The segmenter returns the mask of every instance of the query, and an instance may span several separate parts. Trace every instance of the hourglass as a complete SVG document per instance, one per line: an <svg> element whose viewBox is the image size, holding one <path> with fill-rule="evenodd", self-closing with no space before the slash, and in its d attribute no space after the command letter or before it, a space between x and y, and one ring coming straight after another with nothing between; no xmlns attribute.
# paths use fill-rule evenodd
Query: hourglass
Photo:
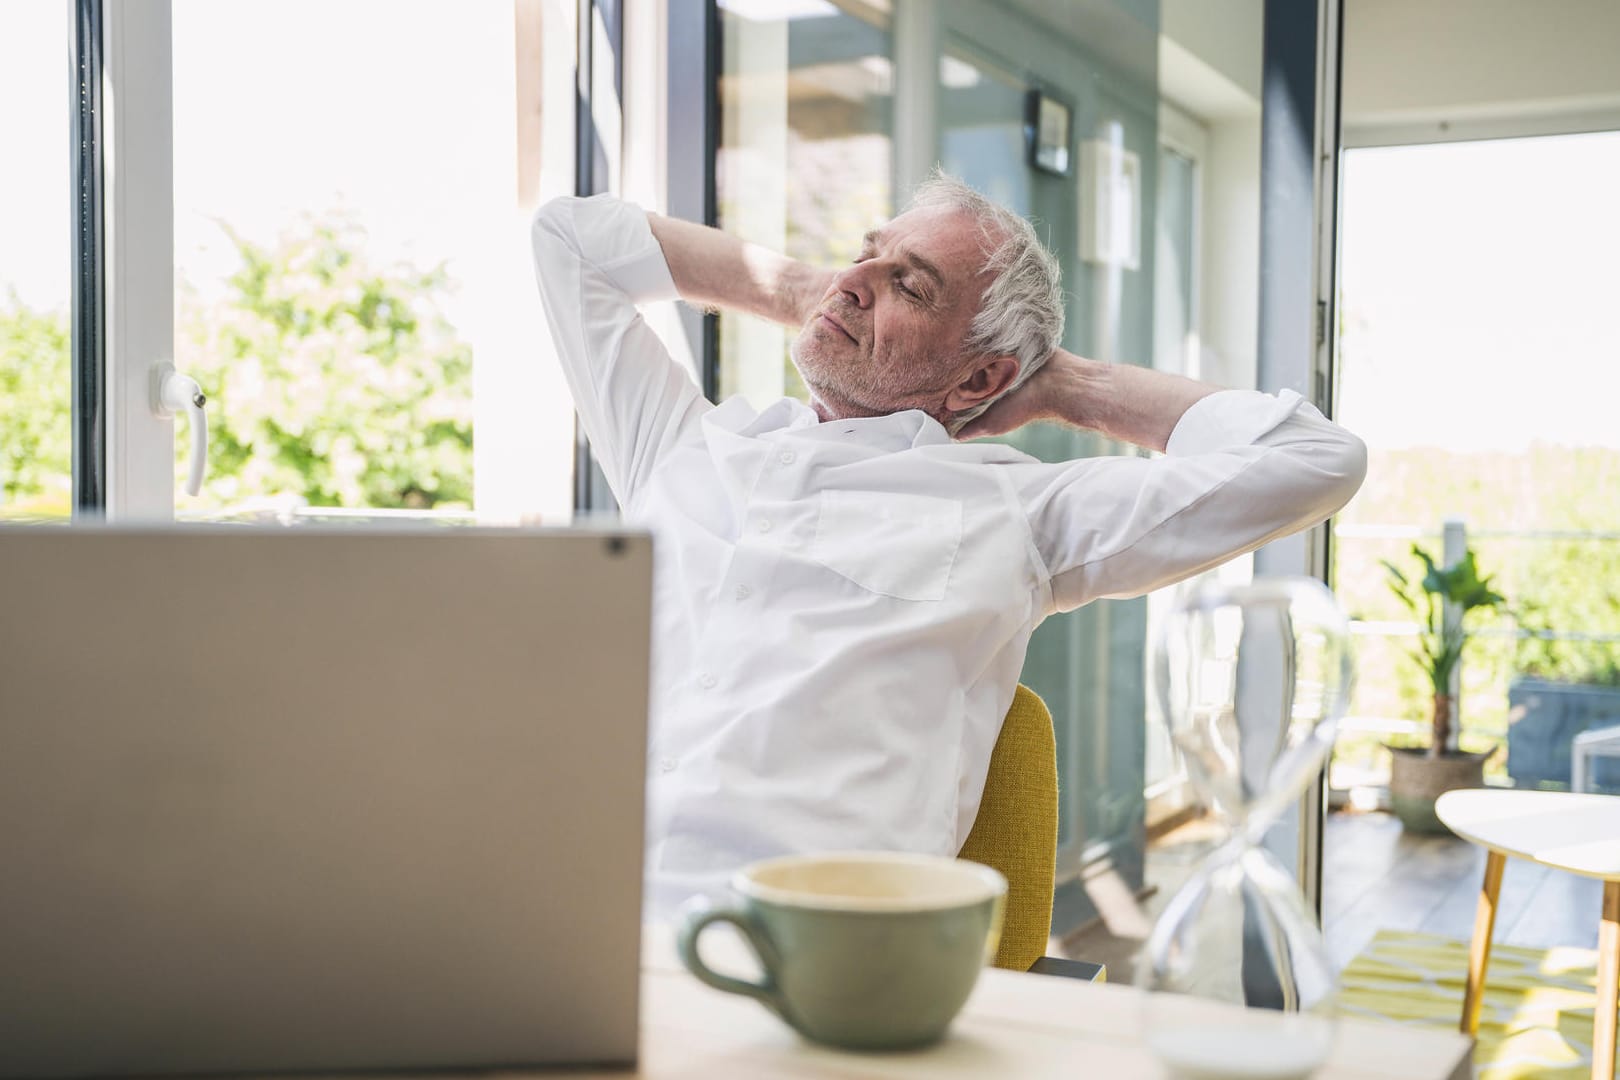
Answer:
<svg viewBox="0 0 1620 1080"><path fill-rule="evenodd" d="M1332 745L1336 724L1346 705L1351 673L1347 620L1329 590L1311 578L1277 578L1236 585L1206 582L1178 602L1164 624L1155 655L1155 680L1159 703L1194 787L1224 830L1224 837L1165 906L1138 959L1137 984L1147 990L1144 1020L1147 1043L1174 1075L1211 1080L1228 1076L1277 1080L1306 1076L1325 1060L1333 1038L1335 983L1324 941L1293 877L1263 845L1267 831L1310 783ZM1210 999L1276 1011L1209 1010Z"/></svg>

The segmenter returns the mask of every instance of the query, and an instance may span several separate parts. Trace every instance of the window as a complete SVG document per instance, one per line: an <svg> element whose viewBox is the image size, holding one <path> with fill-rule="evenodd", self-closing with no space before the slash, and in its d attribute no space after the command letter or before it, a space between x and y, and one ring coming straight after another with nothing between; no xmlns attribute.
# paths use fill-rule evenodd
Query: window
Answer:
<svg viewBox="0 0 1620 1080"><path fill-rule="evenodd" d="M69 73L62 47L72 29L72 7L63 0L22 0L0 6L0 141L6 149L6 165L0 176L0 521L67 519L72 511L71 314L72 192L65 182L70 166Z"/></svg>
<svg viewBox="0 0 1620 1080"><path fill-rule="evenodd" d="M1207 126L1163 100L1159 107L1158 186L1155 194L1153 367L1163 371L1195 378L1201 377L1199 310L1202 162L1208 152L1209 138ZM1176 819L1196 802L1185 765L1173 744L1156 695L1150 692L1145 699L1146 738L1144 759L1147 827L1151 829ZM1148 596L1147 640L1157 641L1175 598L1173 590L1162 590ZM1214 572L1221 579L1233 583L1252 575L1252 557L1243 557ZM1152 680L1151 655L1146 678Z"/></svg>
<svg viewBox="0 0 1620 1080"><path fill-rule="evenodd" d="M575 5L571 0L524 0L467 6L448 0L271 3L254 0L157 0L141 5L31 0L0 6L0 135L8 149L0 200L0 518L66 519L77 501L114 519L295 519L314 514L420 513L496 520L565 521L572 511L572 407L533 288L526 222L540 200L574 191ZM200 492L175 496L192 448L187 425L154 412L156 376L170 360L204 395L209 444ZM83 139L100 177L71 172L77 85L60 45L82 39L97 44L85 82L100 99ZM89 231L100 245L75 261L76 234Z"/></svg>
<svg viewBox="0 0 1620 1080"><path fill-rule="evenodd" d="M178 516L312 514L330 508L566 517L571 506L572 424L570 399L555 368L535 362L550 346L533 287L525 229L541 185L519 182L539 162L541 134L532 123L531 66L543 63L540 21L514 5L369 0L293 5L255 0L174 0L173 17L174 344L177 368L196 379L209 399L210 445L207 479L197 499L178 498ZM571 29L543 28L566 43L565 61L572 65ZM177 457L184 459L187 433L176 430Z"/></svg>
<svg viewBox="0 0 1620 1080"><path fill-rule="evenodd" d="M1024 108L1026 87L1020 79L965 41L956 40L940 58L939 84L941 127L941 162L944 168L993 200L1023 215L1031 214L1031 174L1025 166Z"/></svg>
<svg viewBox="0 0 1620 1080"><path fill-rule="evenodd" d="M816 265L841 265L856 257L862 235L891 217L893 73L886 15L870 5L809 0L722 0L721 140L716 167L718 225L733 234ZM783 328L733 313L721 313L719 339L720 397L741 394L760 406L785 395L807 396L788 355L789 334Z"/></svg>
<svg viewBox="0 0 1620 1080"><path fill-rule="evenodd" d="M720 227L749 240L824 266L847 262L862 233L891 217L934 163L1029 219L1062 264L1069 303L1065 346L1093 358L1183 371L1236 387L1255 384L1258 294L1259 101L1246 91L1260 83L1199 20L1127 14L1116 3L1070 6L983 0L903 5L843 0L720 0L722 41L717 189ZM1167 740L1143 723L1149 708L1144 668L1154 611L1172 598L1103 601L1044 623L1031 640L1021 679L1044 696L1054 715L1060 775L1060 876L1054 927L1066 932L1098 913L1097 889L1133 892L1146 884L1150 817L1180 810L1186 801ZM744 395L757 406L803 391L787 353L788 331L728 313L720 318L718 395ZM1061 177L1030 167L1026 127L1028 94L1036 89L1072 107L1071 172ZM1057 461L1127 450L1090 433L1037 423L1005 440L1039 459ZM1243 41L1262 40L1258 8L1231 29ZM1207 251L1220 273L1203 271Z"/></svg>

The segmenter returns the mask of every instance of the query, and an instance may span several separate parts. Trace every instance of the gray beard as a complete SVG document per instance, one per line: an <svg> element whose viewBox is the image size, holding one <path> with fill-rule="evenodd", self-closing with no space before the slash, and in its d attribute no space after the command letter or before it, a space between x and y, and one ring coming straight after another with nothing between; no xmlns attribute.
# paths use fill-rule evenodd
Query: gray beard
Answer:
<svg viewBox="0 0 1620 1080"><path fill-rule="evenodd" d="M800 341L796 338L790 346L790 356L796 369L815 401L834 417L849 418L881 416L912 409L933 413L920 404L901 395L889 395L882 387L870 385L849 385L856 380L843 380L827 377L816 364L805 364L800 357Z"/></svg>

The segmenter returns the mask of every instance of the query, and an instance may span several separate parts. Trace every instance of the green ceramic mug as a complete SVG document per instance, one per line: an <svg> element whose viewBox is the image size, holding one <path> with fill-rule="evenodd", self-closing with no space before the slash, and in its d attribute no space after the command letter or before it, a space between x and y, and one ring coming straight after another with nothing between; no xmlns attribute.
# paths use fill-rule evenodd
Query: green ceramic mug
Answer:
<svg viewBox="0 0 1620 1080"><path fill-rule="evenodd" d="M858 852L781 857L750 864L731 881L741 903L724 907L700 898L683 910L677 940L682 961L700 980L720 990L755 997L808 1039L849 1049L873 1050L917 1047L939 1040L968 997L983 966L996 955L1007 885L1000 873L979 864L946 857L900 853ZM698 938L715 921L733 923L756 952L765 975L755 983L715 972L699 957Z"/></svg>

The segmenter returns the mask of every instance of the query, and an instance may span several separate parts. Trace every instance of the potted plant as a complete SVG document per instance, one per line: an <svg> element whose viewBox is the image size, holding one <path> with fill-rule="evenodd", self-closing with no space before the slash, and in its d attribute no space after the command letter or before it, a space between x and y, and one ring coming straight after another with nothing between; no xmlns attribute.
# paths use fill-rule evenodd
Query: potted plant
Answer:
<svg viewBox="0 0 1620 1080"><path fill-rule="evenodd" d="M1483 765L1492 752L1468 753L1448 748L1457 710L1450 682L1470 638L1470 616L1505 605L1505 598L1491 587L1491 578L1480 578L1472 549L1452 566L1444 569L1418 544L1411 550L1426 571L1421 579L1413 580L1392 563L1384 561L1389 587L1422 627L1417 646L1407 652L1423 670L1433 688L1430 737L1427 748L1392 747L1391 807L1408 830L1434 834L1447 831L1434 812L1435 799L1447 790L1483 786ZM1452 605L1457 617L1447 619L1447 604Z"/></svg>

